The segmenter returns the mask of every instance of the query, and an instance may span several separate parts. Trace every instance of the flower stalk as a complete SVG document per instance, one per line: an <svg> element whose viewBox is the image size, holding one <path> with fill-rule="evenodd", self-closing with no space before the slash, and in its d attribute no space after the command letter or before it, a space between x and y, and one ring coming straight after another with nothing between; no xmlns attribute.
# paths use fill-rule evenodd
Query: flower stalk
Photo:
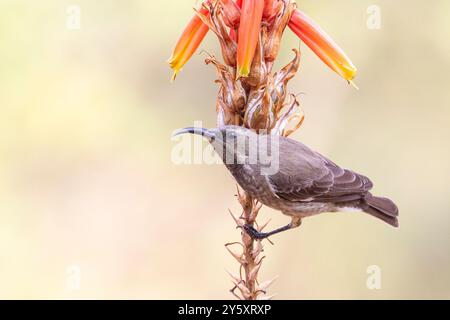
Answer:
<svg viewBox="0 0 450 320"><path fill-rule="evenodd" d="M279 71L273 72L273 64L278 56L281 40L287 26L333 70L349 82L356 76L356 69L346 55L324 31L289 0L206 0L187 26L176 46L169 62L174 71L174 77L198 48L206 33L210 30L218 37L221 47L223 63L213 56L207 56L205 63L215 67L219 89L216 100L217 126L234 125L247 127L258 133L269 133L282 136L289 136L301 127L304 120L304 115L296 96L288 93L288 83L296 74L300 66L300 51L293 48L294 55L291 61ZM246 300L269 299L267 289L274 281L259 282L259 273L265 257L263 244L259 241L254 240L241 228L245 225L252 225L261 232L268 224L258 225L257 218L262 205L238 187L237 198L242 208L240 216L236 217L230 212L236 225L241 231L241 241L225 244L226 248L239 264L239 274L230 274L234 286L231 291L237 298Z"/></svg>

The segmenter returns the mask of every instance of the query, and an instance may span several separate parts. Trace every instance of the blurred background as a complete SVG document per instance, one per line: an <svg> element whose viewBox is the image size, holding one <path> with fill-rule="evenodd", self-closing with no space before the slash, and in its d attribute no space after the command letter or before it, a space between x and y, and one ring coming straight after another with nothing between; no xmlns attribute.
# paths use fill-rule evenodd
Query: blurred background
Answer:
<svg viewBox="0 0 450 320"><path fill-rule="evenodd" d="M226 271L237 272L237 265L223 245L241 238L226 210L239 211L233 179L222 165L176 165L171 161L172 131L201 119L205 126L215 127L215 71L204 64L205 54L195 55L174 83L170 83L171 71L166 62L179 35L192 14L195 1L41 0L0 0L0 298L47 298L228 299L231 282ZM450 151L449 147L450 129L450 2L445 0L426 1L304 0L298 5L311 16L344 48L359 70L357 92L325 66L303 45L302 67L296 79L291 82L290 90L300 96L307 120L294 137L343 165L367 175L375 182L374 193L391 197L401 209L400 229L394 229L364 214L326 214L305 220L301 228L273 238L275 245L266 244L261 281L280 276L270 291L279 299L383 299L450 298ZM285 36L278 66L286 64L300 41L288 30ZM367 289L368 266L378 266L382 276L380 290ZM260 221L272 218L271 227L283 226L289 219L265 207ZM210 33L201 48L219 55L219 45ZM373 4L381 10L380 29L370 23ZM78 10L80 20L73 22Z"/></svg>

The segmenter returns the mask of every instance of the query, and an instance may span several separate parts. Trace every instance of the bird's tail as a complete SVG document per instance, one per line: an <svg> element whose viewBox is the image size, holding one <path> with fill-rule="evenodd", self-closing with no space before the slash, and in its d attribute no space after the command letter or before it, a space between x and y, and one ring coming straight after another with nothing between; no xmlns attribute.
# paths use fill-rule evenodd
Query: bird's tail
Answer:
<svg viewBox="0 0 450 320"><path fill-rule="evenodd" d="M398 218L399 212L398 208L393 201L389 199L381 197L376 197L369 193L365 198L365 202L364 211L369 214L375 217L380 219L394 227L399 227Z"/></svg>

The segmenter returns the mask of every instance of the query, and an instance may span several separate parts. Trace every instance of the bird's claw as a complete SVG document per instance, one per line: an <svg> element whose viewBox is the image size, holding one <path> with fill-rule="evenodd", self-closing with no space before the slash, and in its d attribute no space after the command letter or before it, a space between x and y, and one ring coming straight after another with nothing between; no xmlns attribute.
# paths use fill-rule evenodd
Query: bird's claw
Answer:
<svg viewBox="0 0 450 320"><path fill-rule="evenodd" d="M262 240L268 237L268 234L257 231L253 226L247 224L243 226L244 231L254 240Z"/></svg>

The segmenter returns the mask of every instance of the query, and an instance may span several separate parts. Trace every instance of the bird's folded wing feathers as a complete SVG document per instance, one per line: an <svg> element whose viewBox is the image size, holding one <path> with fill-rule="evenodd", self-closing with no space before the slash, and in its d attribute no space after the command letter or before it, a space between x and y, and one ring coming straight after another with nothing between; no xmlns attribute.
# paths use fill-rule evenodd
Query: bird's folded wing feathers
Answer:
<svg viewBox="0 0 450 320"><path fill-rule="evenodd" d="M289 201L304 202L344 202L358 200L364 197L372 187L372 183L367 177L345 169L341 168L323 156L300 143L292 140L285 140L280 142L280 153L289 156L285 157L280 157L279 170L275 175L268 176L268 181L276 195L281 198ZM289 151L291 152L283 152L283 150Z"/></svg>

